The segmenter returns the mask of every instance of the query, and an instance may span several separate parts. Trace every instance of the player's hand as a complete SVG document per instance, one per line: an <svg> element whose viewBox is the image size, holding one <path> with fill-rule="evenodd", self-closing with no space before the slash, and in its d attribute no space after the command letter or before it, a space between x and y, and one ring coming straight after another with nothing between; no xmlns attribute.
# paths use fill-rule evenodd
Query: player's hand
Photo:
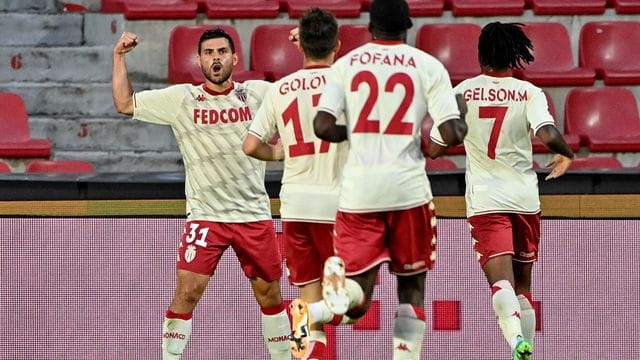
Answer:
<svg viewBox="0 0 640 360"><path fill-rule="evenodd" d="M571 165L572 159L565 156L559 154L555 154L551 160L544 166L548 168L551 167L552 169L551 173L544 179L546 180L555 179L565 174Z"/></svg>
<svg viewBox="0 0 640 360"><path fill-rule="evenodd" d="M296 27L290 31L289 36L288 38L290 42L292 42L295 47L299 50L302 51L301 45L300 44L299 33L299 29L300 28Z"/></svg>
<svg viewBox="0 0 640 360"><path fill-rule="evenodd" d="M135 34L128 32L123 32L121 36L118 40L114 48L114 55L123 55L129 52L138 45L138 38Z"/></svg>

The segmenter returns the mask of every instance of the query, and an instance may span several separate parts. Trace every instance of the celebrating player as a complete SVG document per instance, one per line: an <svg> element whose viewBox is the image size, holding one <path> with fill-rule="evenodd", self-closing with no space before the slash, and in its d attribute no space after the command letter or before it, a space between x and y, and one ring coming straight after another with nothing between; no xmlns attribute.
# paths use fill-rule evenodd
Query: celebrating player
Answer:
<svg viewBox="0 0 640 360"><path fill-rule="evenodd" d="M256 299L262 310L262 329L265 342L272 359L290 359L289 340L290 326L280 293L281 261L271 217L269 199L264 186L265 163L246 156L242 151L242 143L250 123L270 84L262 81L250 81L240 84L232 81L231 73L238 60L232 38L220 28L203 32L198 45L198 60L206 79L202 86L185 84L134 93L127 74L125 55L139 43L136 34L125 32L115 45L112 86L114 102L117 111L143 121L171 126L184 160L186 189L187 221L178 247L177 282L174 296L164 318L162 346L164 359L179 359L191 335L192 313L204 292L223 252L230 246L234 249L245 275L249 278ZM282 149L273 145L274 158L282 157Z"/></svg>
<svg viewBox="0 0 640 360"><path fill-rule="evenodd" d="M433 132L441 133L445 145L461 144L467 128L462 121L448 74L443 65L432 56L405 44L407 31L412 25L406 0L374 0L371 6L369 27L374 40L345 55L332 66L331 76L323 91L314 124L315 133L320 138L334 143L349 139L348 158L344 168L335 227L334 246L339 257L330 257L325 264L323 291L326 306L335 314L346 314L352 318L361 318L369 307L377 272L382 262L389 262L389 270L397 276L398 309L394 320L393 341L393 359L419 359L425 329L424 296L426 273L436 260L436 220L430 185L425 172L425 159L420 149L421 127L428 108L434 122ZM348 125L339 125L335 121L344 112ZM311 319L322 317L322 312L310 309Z"/></svg>
<svg viewBox="0 0 640 360"><path fill-rule="evenodd" d="M278 81L268 93L250 128L244 143L244 153L262 160L272 160L271 148L267 142L278 132L284 148L284 169L280 196L287 265L290 282L300 287L301 299L294 300L290 306L292 321L292 352L296 358L326 359L326 339L321 321L315 321L310 325L307 303L314 303L322 300L320 280L324 261L334 254L332 234L338 203L339 179L346 156L347 143L332 144L318 139L313 132L313 119L321 93L326 83L327 74L339 47L337 21L329 11L313 8L304 13L299 22L299 27L292 31L291 40L299 45L304 54L304 68ZM341 316L327 320L341 321Z"/></svg>
<svg viewBox="0 0 640 360"><path fill-rule="evenodd" d="M459 84L454 90L462 94L467 102L467 116L468 134L464 141L466 152L466 203L468 220L478 260L491 287L493 307L504 336L512 349L513 359L530 359L535 331L535 316L530 292L533 262L537 260L540 235L540 206L536 173L532 169L532 147L530 129L555 155L547 165L554 167L547 179L557 178L566 172L574 155L555 126L543 90L527 82L513 78L510 71L534 60L531 41L525 35L520 24L493 22L483 28L479 39L478 50L482 74Z"/></svg>

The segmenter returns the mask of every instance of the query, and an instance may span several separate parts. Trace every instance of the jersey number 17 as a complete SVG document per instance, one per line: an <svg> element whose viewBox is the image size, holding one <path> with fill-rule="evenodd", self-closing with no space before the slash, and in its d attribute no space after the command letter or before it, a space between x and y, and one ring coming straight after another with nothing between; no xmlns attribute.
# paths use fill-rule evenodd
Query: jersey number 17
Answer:
<svg viewBox="0 0 640 360"><path fill-rule="evenodd" d="M298 103L298 98L296 97L283 112L282 115L283 122L285 126L289 123L292 123L296 143L289 146L289 156L293 158L294 157L309 155L315 155L315 145L314 141L308 142L305 141L303 130L301 123L299 108ZM319 149L319 153L325 153L329 151L329 142L322 140ZM312 104L315 114L315 108L317 108L321 94L312 94Z"/></svg>

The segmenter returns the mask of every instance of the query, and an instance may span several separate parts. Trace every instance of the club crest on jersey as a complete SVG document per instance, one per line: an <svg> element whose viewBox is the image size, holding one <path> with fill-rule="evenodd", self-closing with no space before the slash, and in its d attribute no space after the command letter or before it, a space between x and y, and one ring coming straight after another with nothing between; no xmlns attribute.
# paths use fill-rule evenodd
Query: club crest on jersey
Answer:
<svg viewBox="0 0 640 360"><path fill-rule="evenodd" d="M247 98L247 94L245 89L240 87L235 89L235 95L238 99L244 103L246 103Z"/></svg>
<svg viewBox="0 0 640 360"><path fill-rule="evenodd" d="M185 251L185 253L184 257L186 262L189 263L190 263L195 259L196 255L196 249L195 245L189 245Z"/></svg>

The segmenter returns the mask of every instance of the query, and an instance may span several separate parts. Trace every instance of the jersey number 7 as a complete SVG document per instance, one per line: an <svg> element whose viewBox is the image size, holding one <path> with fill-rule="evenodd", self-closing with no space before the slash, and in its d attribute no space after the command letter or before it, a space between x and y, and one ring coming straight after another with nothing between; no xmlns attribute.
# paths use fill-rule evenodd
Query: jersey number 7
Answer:
<svg viewBox="0 0 640 360"><path fill-rule="evenodd" d="M479 119L494 119L494 121L488 144L487 154L489 158L495 160L496 154L496 150L498 139L500 135L501 130L508 108L507 106L479 106Z"/></svg>

